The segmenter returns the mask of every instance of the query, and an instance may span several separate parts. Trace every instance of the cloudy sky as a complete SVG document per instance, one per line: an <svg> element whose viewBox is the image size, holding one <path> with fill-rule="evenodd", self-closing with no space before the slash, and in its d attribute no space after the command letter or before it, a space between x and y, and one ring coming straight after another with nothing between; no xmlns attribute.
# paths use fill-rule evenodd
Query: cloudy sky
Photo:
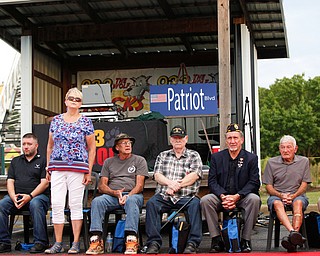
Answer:
<svg viewBox="0 0 320 256"><path fill-rule="evenodd" d="M320 44L319 40L320 32L320 24L318 18L320 10L320 0L307 0L303 1L299 0L283 0L284 11L289 49L289 58L283 59L258 60L258 85L262 87L267 87L275 82L276 78L280 79L284 77L290 78L294 75L304 73L306 79L320 76Z"/></svg>
<svg viewBox="0 0 320 256"><path fill-rule="evenodd" d="M304 73L306 79L315 77L320 75L320 44L319 40L320 32L320 25L318 20L318 16L320 11L320 0L307 0L303 1L299 0L283 0L284 11L289 49L289 58L283 59L258 60L258 86L267 87L275 82L276 78L281 79L285 76L289 78L296 74L300 74ZM15 50L0 40L0 83L7 80L15 54Z"/></svg>
<svg viewBox="0 0 320 256"><path fill-rule="evenodd" d="M14 61L16 54L18 54L13 48L4 42L5 41L0 40L0 84L2 84L6 82L7 80Z"/></svg>

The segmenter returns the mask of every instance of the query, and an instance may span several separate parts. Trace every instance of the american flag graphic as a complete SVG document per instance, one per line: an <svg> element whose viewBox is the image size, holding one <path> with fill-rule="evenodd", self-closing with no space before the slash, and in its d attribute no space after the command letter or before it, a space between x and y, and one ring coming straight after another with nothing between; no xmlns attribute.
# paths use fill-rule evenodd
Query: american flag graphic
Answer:
<svg viewBox="0 0 320 256"><path fill-rule="evenodd" d="M167 102L167 94L151 94L151 103L160 103Z"/></svg>

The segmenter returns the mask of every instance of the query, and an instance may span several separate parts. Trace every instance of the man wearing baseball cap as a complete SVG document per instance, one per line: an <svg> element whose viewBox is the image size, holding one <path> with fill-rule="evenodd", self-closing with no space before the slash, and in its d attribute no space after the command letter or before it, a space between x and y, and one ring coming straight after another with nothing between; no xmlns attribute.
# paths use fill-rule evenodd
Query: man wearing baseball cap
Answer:
<svg viewBox="0 0 320 256"><path fill-rule="evenodd" d="M259 195L260 182L258 164L258 157L242 148L244 137L242 132L237 124L231 124L227 127L225 136L227 148L219 152L212 154L208 179L208 184L210 193L201 198L201 203L202 215L207 221L210 235L212 239L210 252L215 253L224 251L224 244L222 240L220 227L218 221L218 213L222 211L231 211L236 207L244 209L244 224L241 242L241 252L252 252L251 241L251 233L256 221L259 212L261 201Z"/></svg>
<svg viewBox="0 0 320 256"><path fill-rule="evenodd" d="M146 207L146 214L147 254L155 254L159 253L162 242L160 233L161 225L161 217L163 212L169 212L173 208L181 208L191 197L193 199L188 203L184 209L188 212L191 227L186 246L183 253L191 254L196 252L202 238L202 223L200 211L200 200L196 197L192 197L198 193L202 176L202 162L198 152L186 148L188 136L184 127L178 125L172 128L170 135L170 142L172 149L160 153L157 158L154 169L154 178L157 183L155 195L148 200Z"/></svg>
<svg viewBox="0 0 320 256"><path fill-rule="evenodd" d="M100 254L104 253L103 241L101 237L103 232L102 225L106 210L124 209L127 215L125 225L126 247L125 254L136 254L138 249L138 241L137 236L140 213L144 201L142 192L144 187L145 180L148 176L148 169L146 160L142 157L132 153L132 148L136 139L126 134L122 133L116 136L112 150L117 154L114 157L106 159L101 171L101 177L99 185L99 191L102 195L93 199L91 206L91 220L90 231L92 234L90 241L90 247L85 254Z"/></svg>

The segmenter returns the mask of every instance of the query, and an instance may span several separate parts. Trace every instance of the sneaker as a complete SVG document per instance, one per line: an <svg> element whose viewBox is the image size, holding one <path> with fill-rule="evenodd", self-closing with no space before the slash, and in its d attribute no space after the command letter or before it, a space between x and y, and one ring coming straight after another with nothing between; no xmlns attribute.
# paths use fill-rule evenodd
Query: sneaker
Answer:
<svg viewBox="0 0 320 256"><path fill-rule="evenodd" d="M247 253L251 252L252 250L251 242L250 240L242 239L241 242L241 251Z"/></svg>
<svg viewBox="0 0 320 256"><path fill-rule="evenodd" d="M64 252L64 247L63 249L62 243L58 242L54 242L56 243L50 248L45 250L44 252L47 254L53 254L60 253Z"/></svg>
<svg viewBox="0 0 320 256"><path fill-rule="evenodd" d="M45 245L40 243L35 243L34 246L31 247L29 252L32 253L42 253L49 247Z"/></svg>
<svg viewBox="0 0 320 256"><path fill-rule="evenodd" d="M125 254L137 254L139 247L138 240L136 236L134 235L128 235L126 238L126 249L124 253Z"/></svg>
<svg viewBox="0 0 320 256"><path fill-rule="evenodd" d="M68 254L76 254L80 253L80 242L73 242L71 247L68 251Z"/></svg>
<svg viewBox="0 0 320 256"><path fill-rule="evenodd" d="M0 243L0 253L9 252L11 252L11 244Z"/></svg>
<svg viewBox="0 0 320 256"><path fill-rule="evenodd" d="M211 244L210 253L215 253L224 252L224 243L221 236L215 236L217 237L213 237L212 240Z"/></svg>
<svg viewBox="0 0 320 256"><path fill-rule="evenodd" d="M187 243L186 247L183 253L186 254L193 254L197 253L197 249L195 244L191 242Z"/></svg>
<svg viewBox="0 0 320 256"><path fill-rule="evenodd" d="M157 244L159 243L153 242L152 243L148 245L146 252L148 254L158 254L160 249L160 246Z"/></svg>
<svg viewBox="0 0 320 256"><path fill-rule="evenodd" d="M287 236L283 237L283 238L281 242L281 244L287 251L288 252L294 252L298 251L296 249L296 245L293 245L290 241L288 236Z"/></svg>
<svg viewBox="0 0 320 256"><path fill-rule="evenodd" d="M290 231L289 238L290 242L294 245L296 245L303 246L303 245L306 240L307 239L303 237L299 232L295 231Z"/></svg>
<svg viewBox="0 0 320 256"><path fill-rule="evenodd" d="M103 240L102 240L100 236L96 235L95 235L90 238L90 245L89 249L86 252L86 254L92 255L99 254L103 254L104 252Z"/></svg>

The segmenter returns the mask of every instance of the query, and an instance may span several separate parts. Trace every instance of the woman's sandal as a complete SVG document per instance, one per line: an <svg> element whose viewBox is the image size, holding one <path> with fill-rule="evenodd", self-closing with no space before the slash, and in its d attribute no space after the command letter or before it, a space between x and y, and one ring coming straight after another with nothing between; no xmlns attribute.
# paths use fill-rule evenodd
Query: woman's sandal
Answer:
<svg viewBox="0 0 320 256"><path fill-rule="evenodd" d="M72 246L68 251L68 254L76 254L80 253L80 242L74 242L73 241Z"/></svg>

